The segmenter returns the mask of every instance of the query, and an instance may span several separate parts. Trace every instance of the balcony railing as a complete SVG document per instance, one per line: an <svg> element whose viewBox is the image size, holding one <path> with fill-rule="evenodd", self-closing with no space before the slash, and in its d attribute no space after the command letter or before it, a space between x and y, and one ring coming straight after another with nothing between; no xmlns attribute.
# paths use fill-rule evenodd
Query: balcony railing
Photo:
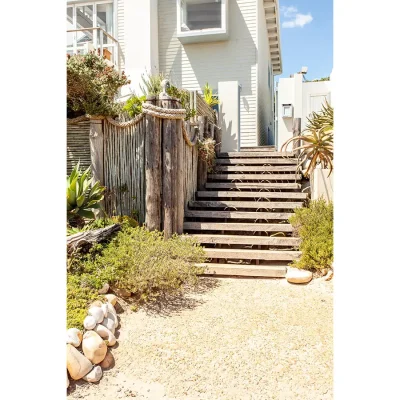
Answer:
<svg viewBox="0 0 400 400"><path fill-rule="evenodd" d="M118 41L103 29L99 27L94 28L86 28L71 30L67 30L67 54L73 55L80 54L85 54L90 51L94 51L98 54L104 56L108 63L115 66L118 70Z"/></svg>

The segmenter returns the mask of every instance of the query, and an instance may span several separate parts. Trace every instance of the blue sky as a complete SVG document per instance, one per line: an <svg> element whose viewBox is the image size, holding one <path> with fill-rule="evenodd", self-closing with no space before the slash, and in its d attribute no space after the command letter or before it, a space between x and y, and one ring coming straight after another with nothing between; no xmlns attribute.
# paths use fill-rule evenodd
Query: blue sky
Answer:
<svg viewBox="0 0 400 400"><path fill-rule="evenodd" d="M327 76L332 72L333 62L333 0L280 0L281 45L283 68L283 74L275 77L276 81L281 77L288 77L292 74L300 71L302 66L307 66L309 69L305 79L311 80Z"/></svg>

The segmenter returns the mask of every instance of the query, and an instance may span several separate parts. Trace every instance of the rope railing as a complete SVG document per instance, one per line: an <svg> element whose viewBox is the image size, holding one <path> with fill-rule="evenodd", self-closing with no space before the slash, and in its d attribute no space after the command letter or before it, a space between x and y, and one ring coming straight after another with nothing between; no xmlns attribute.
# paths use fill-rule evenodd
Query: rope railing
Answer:
<svg viewBox="0 0 400 400"><path fill-rule="evenodd" d="M191 140L186 130L184 121L186 114L186 109L169 109L160 107L147 103L142 103L142 113L130 121L124 122L119 122L114 119L110 117L98 116L93 116L88 114L71 119L67 119L67 125L78 124L78 123L92 119L106 119L108 123L114 126L119 127L125 127L132 126L136 124L143 119L146 114L159 118L163 119L178 120L182 120L182 130L183 136L185 141L188 146L193 147L197 142L197 132Z"/></svg>

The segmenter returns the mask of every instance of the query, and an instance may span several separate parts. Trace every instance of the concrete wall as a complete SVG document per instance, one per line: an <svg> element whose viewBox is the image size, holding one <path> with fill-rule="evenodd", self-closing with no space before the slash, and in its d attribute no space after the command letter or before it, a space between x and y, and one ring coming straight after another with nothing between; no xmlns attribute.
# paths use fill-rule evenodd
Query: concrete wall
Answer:
<svg viewBox="0 0 400 400"><path fill-rule="evenodd" d="M280 78L278 85L278 91L279 95L277 105L278 129L277 142L279 150L284 142L293 136L293 122L294 118L301 118L301 129L304 130L306 128L307 120L312 111L320 111L325 97L330 102L331 85L331 81L311 82L303 82L302 74L294 74L294 78ZM283 104L293 104L293 118L282 118L282 108ZM289 144L288 151L293 147Z"/></svg>
<svg viewBox="0 0 400 400"><path fill-rule="evenodd" d="M265 15L265 11L263 5L263 1L258 1L257 16L258 25L257 26L257 48L258 52L257 59L258 64L257 69L257 136L258 144L261 145L274 144L274 123L273 104L274 80L272 72L272 68L270 59L269 44ZM268 138L268 131L270 132Z"/></svg>
<svg viewBox="0 0 400 400"><path fill-rule="evenodd" d="M177 13L175 0L158 0L159 60L160 71L169 75L173 83L187 89L196 90L201 90L207 81L213 89L218 89L218 82L233 81L238 81L241 86L240 103L240 128L241 146L257 146L257 141L257 14L258 0L229 0L229 39L225 41L186 44L182 44L176 36L177 28Z"/></svg>
<svg viewBox="0 0 400 400"><path fill-rule="evenodd" d="M139 85L141 82L141 75L147 71L150 73L155 73L159 71L158 54L158 0L118 0L118 39L121 44L122 52L121 57L123 62L121 66L131 81L131 85L122 89L122 96L130 95L132 92L141 93Z"/></svg>
<svg viewBox="0 0 400 400"><path fill-rule="evenodd" d="M333 201L334 177L334 172L328 177L329 173L328 169L315 168L315 169L311 175L310 183L311 197L312 200L316 200L321 197L328 201Z"/></svg>

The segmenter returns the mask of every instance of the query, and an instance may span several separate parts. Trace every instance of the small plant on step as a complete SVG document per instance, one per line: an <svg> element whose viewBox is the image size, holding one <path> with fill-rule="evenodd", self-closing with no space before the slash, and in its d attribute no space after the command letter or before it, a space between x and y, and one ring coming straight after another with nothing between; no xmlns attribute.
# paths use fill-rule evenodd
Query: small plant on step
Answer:
<svg viewBox="0 0 400 400"><path fill-rule="evenodd" d="M212 107L219 104L219 101L216 96L213 95L212 89L207 82L204 87L203 90L204 99L207 104L211 107Z"/></svg>
<svg viewBox="0 0 400 400"><path fill-rule="evenodd" d="M206 139L198 141L198 147L199 155L200 159L201 159L207 163L207 168L208 172L212 172L214 166L214 162L216 157L215 147L216 143L215 140L214 140L210 138L206 138Z"/></svg>

